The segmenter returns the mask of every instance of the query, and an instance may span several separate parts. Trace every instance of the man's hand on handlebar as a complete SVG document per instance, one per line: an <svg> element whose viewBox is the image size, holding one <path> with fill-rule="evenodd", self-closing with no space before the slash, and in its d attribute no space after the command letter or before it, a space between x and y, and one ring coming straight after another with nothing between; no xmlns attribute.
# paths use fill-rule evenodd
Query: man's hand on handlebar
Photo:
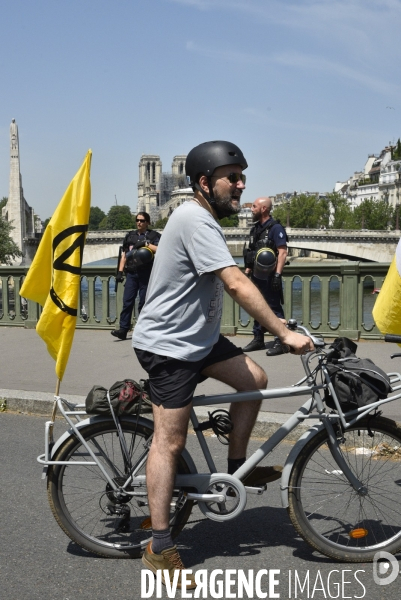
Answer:
<svg viewBox="0 0 401 600"><path fill-rule="evenodd" d="M288 329L285 335L280 338L283 346L289 346L289 352L297 355L301 355L314 350L315 346L310 338L306 336L290 330Z"/></svg>

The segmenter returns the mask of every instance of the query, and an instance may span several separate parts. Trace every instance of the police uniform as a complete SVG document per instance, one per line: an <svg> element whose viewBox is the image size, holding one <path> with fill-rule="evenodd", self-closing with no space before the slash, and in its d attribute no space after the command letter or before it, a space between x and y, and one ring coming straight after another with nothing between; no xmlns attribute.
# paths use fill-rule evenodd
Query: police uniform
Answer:
<svg viewBox="0 0 401 600"><path fill-rule="evenodd" d="M120 329L128 331L131 329L131 323L132 313L137 295L139 292L138 314L141 311L144 304L153 263L140 266L133 266L129 267L125 266L124 270L126 277L123 299L123 308L120 317ZM143 233L133 230L128 233L124 239L123 244L123 251L127 252L133 249L136 243L140 241L145 241L152 245L157 246L161 237L158 232L151 230L147 230Z"/></svg>
<svg viewBox="0 0 401 600"><path fill-rule="evenodd" d="M286 245L287 239L286 231L282 225L271 217L262 224L259 222L255 223L250 232L250 239L248 247L245 252L244 259L246 268L253 269L256 252L263 247L270 247L278 255L277 247ZM280 318L285 318L281 301L282 296L280 290L274 291L270 285L274 276L274 270L270 276L265 280L257 278L252 274L251 278L253 282L258 288L276 316ZM266 330L255 319L253 329L254 338L262 338Z"/></svg>

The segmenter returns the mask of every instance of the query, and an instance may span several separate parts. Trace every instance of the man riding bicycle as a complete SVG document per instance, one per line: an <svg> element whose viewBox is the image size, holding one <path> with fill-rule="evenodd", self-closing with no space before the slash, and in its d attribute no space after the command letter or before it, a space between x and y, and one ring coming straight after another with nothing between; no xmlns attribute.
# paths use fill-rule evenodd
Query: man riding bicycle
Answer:
<svg viewBox="0 0 401 600"><path fill-rule="evenodd" d="M186 161L186 173L190 178L195 197L175 210L169 220L160 242L149 284L146 301L134 331L133 345L140 363L149 374L150 396L153 405L154 435L147 463L147 485L153 537L142 558L144 564L154 572L159 569L169 569L171 581L175 570L185 568L170 535L169 517L177 460L185 445L193 394L198 383L209 376L223 382L239 391L261 389L267 386L267 377L263 369L226 338L219 334L224 290L264 327L295 353L300 354L314 349L311 339L286 329L284 322L275 316L256 287L238 268L228 249L218 219L238 213L246 179L243 172L248 166L244 155L236 145L225 141L214 141L201 144L190 151ZM233 474L245 461L247 446L260 406L260 401L232 403L230 413L233 424L228 453L228 473ZM243 480L244 485L263 485L280 477L282 469L274 467L258 467ZM196 587L194 581L188 587Z"/></svg>

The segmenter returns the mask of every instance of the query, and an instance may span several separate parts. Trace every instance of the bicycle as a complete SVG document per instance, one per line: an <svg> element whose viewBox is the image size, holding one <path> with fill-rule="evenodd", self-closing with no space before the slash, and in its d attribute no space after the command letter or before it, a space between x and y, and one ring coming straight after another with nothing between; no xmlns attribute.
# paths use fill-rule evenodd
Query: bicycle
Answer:
<svg viewBox="0 0 401 600"><path fill-rule="evenodd" d="M394 554L401 549L401 428L393 421L380 416L377 408L401 397L401 374L389 373L392 390L389 398L343 413L326 368L332 352L323 341L292 320L291 327L311 336L316 349L301 357L306 376L291 387L194 397L190 419L209 469L209 473L198 473L190 453L185 449L180 457L171 507L171 531L175 538L187 522L195 501L206 518L221 522L234 518L245 509L247 494L262 494L267 487L244 487L242 480L294 429L305 420L316 420L293 446L285 462L280 483L281 499L297 532L316 550L335 560L349 562L369 562L380 549ZM36 459L45 466L49 502L56 521L69 537L85 549L105 557L122 558L139 557L149 541L151 525L148 510L145 467L153 432L153 422L141 416L126 417L118 422L107 416L85 417L84 405L74 405L56 395L52 419L46 423L45 452ZM203 432L205 426L199 424L194 408L247 400L280 398L306 395L310 398L232 475L217 472ZM71 428L53 443L53 429L56 410L61 412ZM325 390L329 390L337 409L328 412L323 398ZM224 431L218 423L226 419L211 416L212 425L217 435ZM385 336L388 341L401 343L401 336Z"/></svg>

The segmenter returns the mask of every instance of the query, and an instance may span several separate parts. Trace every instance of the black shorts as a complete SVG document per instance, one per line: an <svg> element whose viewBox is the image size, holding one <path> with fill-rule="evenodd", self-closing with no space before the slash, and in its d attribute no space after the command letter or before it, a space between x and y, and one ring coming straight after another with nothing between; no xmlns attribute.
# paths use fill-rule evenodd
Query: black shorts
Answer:
<svg viewBox="0 0 401 600"><path fill-rule="evenodd" d="M208 355L204 358L194 362L184 361L169 357L159 355L135 348L136 354L141 365L147 372L149 376L150 398L153 403L159 407L162 403L165 408L179 408L188 405L192 400L196 385L208 378L201 373L205 368L214 364L243 354L242 349L236 346L228 339L220 335L218 340Z"/></svg>

